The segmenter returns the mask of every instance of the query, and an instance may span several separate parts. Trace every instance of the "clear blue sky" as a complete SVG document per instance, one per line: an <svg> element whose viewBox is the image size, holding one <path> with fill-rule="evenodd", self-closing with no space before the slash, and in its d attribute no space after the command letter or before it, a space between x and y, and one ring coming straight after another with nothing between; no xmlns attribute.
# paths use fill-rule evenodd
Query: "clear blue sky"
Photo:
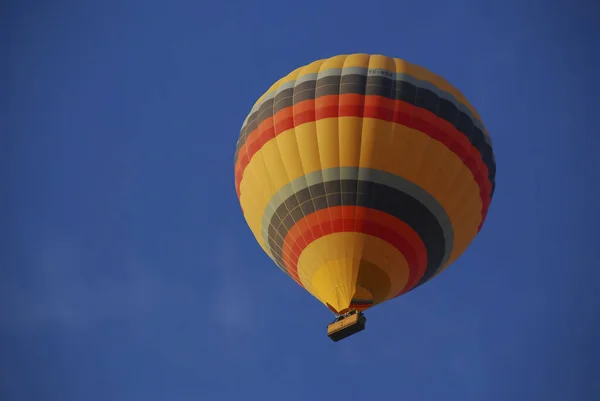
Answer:
<svg viewBox="0 0 600 401"><path fill-rule="evenodd" d="M599 146L596 118L600 86L595 75L600 69L594 22L599 8L593 1L347 1L343 2L221 1L137 1L59 1L15 2L3 19L3 47L9 61L2 71L0 168L2 232L0 292L0 398L4 401L173 401L302 400L592 401L600 399L598 271L592 258L598 257L598 179L594 171ZM496 192L485 227L464 256L435 280L401 298L371 310L366 332L334 345L325 335L332 313L283 275L256 243L243 218L234 190L233 155L241 124L256 98L277 78L312 60L348 52L381 53L410 60L442 75L464 92L477 108L494 139L498 170Z"/></svg>

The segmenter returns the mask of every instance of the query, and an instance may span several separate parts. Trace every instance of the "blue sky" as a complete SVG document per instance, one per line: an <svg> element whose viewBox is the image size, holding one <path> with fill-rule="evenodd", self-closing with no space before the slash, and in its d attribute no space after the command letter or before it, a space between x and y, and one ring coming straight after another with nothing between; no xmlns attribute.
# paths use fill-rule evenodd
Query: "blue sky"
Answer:
<svg viewBox="0 0 600 401"><path fill-rule="evenodd" d="M599 144L594 116L600 87L593 75L600 67L595 41L594 1L556 2L529 1L331 2L217 2L132 0L117 2L16 2L4 17L8 63L2 99L2 143L0 147L3 219L0 290L0 398L5 401L311 400L588 401L600 399L599 316L596 226L599 222L595 155ZM233 153L241 124L256 98L277 78L312 60L348 52L381 53L409 60L439 73L463 91L479 111L494 140L498 168L496 193L483 231L460 260L436 279L403 297L369 311L367 331L335 345L325 336L331 313L281 273L257 245L241 214L233 184Z"/></svg>

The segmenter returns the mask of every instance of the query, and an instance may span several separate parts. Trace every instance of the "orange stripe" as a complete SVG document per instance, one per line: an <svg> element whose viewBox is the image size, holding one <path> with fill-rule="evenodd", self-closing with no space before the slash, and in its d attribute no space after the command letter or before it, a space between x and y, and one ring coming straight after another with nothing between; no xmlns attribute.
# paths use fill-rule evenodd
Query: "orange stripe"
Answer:
<svg viewBox="0 0 600 401"><path fill-rule="evenodd" d="M362 304L353 304L351 303L349 307L349 309L353 309L361 312L366 310L372 307L374 305L372 304L366 304L368 305Z"/></svg>
<svg viewBox="0 0 600 401"><path fill-rule="evenodd" d="M329 234L341 232L358 232L378 237L394 246L407 260L410 272L408 281L405 287L399 295L409 290L417 284L425 272L427 265L427 253L424 243L417 233L407 224L391 215L374 209L354 206L340 206L322 209L305 217L295 224L288 232L284 241L283 250L283 259L287 272L298 284L302 286L298 275L297 266L300 255L309 244L318 239Z"/></svg>
<svg viewBox="0 0 600 401"><path fill-rule="evenodd" d="M479 153L466 136L451 124L428 111L399 100L394 100L379 96L367 95L349 94L345 95L329 95L301 102L280 111L260 124L248 137L247 141L240 150L236 166L236 192L240 197L240 185L244 171L254 154L269 140L279 134L304 123L326 118L345 117L357 117L372 118L397 123L422 132L439 141L456 154L470 170L479 186L482 203L482 224L485 219L491 200L491 183L488 178L488 170Z"/></svg>

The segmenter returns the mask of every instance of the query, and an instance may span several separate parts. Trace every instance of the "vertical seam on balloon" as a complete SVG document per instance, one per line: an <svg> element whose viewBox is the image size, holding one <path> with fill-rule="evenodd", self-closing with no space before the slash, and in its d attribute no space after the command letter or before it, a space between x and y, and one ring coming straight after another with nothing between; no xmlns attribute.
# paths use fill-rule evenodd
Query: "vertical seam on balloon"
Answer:
<svg viewBox="0 0 600 401"><path fill-rule="evenodd" d="M276 194L282 202L286 200L281 200L281 195L278 187L276 189L269 169L265 162L264 158L263 147L260 147L258 151L263 155L261 159L265 165L265 169L267 173L267 180L270 184L271 187L275 189ZM274 260L277 266L285 273L293 279L285 267L285 264ZM278 149L277 156L281 157L279 146L277 140L275 143ZM273 106L271 112L273 116L275 100L276 93L273 97ZM271 249L270 241L268 241L266 245L267 249ZM267 238L272 239L268 231L270 227L267 227ZM282 164L287 176L287 171L285 170L285 166L282 159ZM274 92L278 92L279 84L278 87L274 89ZM275 126L273 126L273 130L275 130ZM283 256L283 250L281 250L282 254ZM274 139L276 140L276 135ZM248 151L248 148L245 149ZM289 182L289 176L288 179ZM287 211L287 205L286 208Z"/></svg>
<svg viewBox="0 0 600 401"><path fill-rule="evenodd" d="M360 262L364 245L364 240L363 235L357 232L357 212L358 208L355 207L352 222L352 243L347 245L352 247L351 251L352 255L351 287L348 289L352 292L346 295L348 296L350 304L356 291L356 287L360 266ZM355 192L356 194L355 205L357 205L358 197L358 184L360 173L360 164L362 152L362 138L363 132L362 125L364 121L364 101L363 103L363 116L361 119L361 129L359 137L358 152L355 169L357 182ZM343 83L342 84L343 72L340 75L339 99L341 100ZM338 121L340 121L341 109L341 101L338 101ZM369 64L371 56L367 56L367 67ZM343 67L346 68L347 58L345 58ZM343 189L340 184L340 189L342 192L342 200L343 198Z"/></svg>
<svg viewBox="0 0 600 401"><path fill-rule="evenodd" d="M438 162L435 170L431 173L432 185L434 185L433 182L436 181L439 176L439 171L444 168L445 162L452 151L447 146L443 146L444 154ZM450 240L451 242L452 249L445 250L445 258L439 266L437 267L436 272L440 270L448 261L451 255L454 248L454 237L451 238L445 238L447 244ZM432 113L437 117L439 113L440 107L440 103L442 99L441 94L441 90L436 86L435 86L437 98L437 105L435 113ZM452 191L452 186L448 186L448 191ZM447 231L443 230L445 237ZM430 137L430 140L433 141L433 137ZM429 145L434 145L431 141ZM449 229L453 230L453 226ZM444 211L448 214L447 210ZM435 276L435 272L432 276Z"/></svg>
<svg viewBox="0 0 600 401"><path fill-rule="evenodd" d="M264 243L264 248L269 258L278 265L276 262L268 243ZM259 205L254 196L248 196L244 199L247 199L253 205L256 210L260 210ZM257 241L260 245L260 238L262 238L262 226L256 227L258 236ZM242 193L240 189L240 201L241 203ZM256 177L256 172L255 174L253 170L252 174ZM247 213L243 211L244 216ZM271 186L270 183L267 185ZM243 183L244 178L242 178ZM251 227L252 232L254 232ZM247 219L246 220L249 226ZM260 225L260 220L259 223Z"/></svg>
<svg viewBox="0 0 600 401"><path fill-rule="evenodd" d="M322 68L326 61L323 61L319 66L317 72L315 81L314 98L314 104L313 111L315 115L315 119L314 126L315 128L314 133L317 146L319 164L320 172L322 178L321 181L323 184L323 194L326 205L327 212L330 220L331 220L331 216L329 212L329 204L327 198L327 194L325 190L325 174L323 166L321 150L319 144L319 127L316 116L317 108L317 95L316 97L318 78L319 74L322 70ZM321 236L324 236L323 225L323 221L322 222L319 217L319 229L321 232ZM312 279L307 283L312 289ZM320 262L322 266L325 262L324 258ZM311 193L311 198L314 204L314 199ZM316 203L315 206L316 211Z"/></svg>
<svg viewBox="0 0 600 401"><path fill-rule="evenodd" d="M315 292L311 282L304 282L301 277L301 271L298 265L302 253L301 251L298 255L295 251L294 254L296 257L296 273L298 280L299 284L305 288L306 290L318 299L315 294ZM297 104L293 101L297 93L296 90L296 84L292 91L292 115L293 123L294 127L298 126L296 118L296 111L295 111ZM314 140L316 144L317 153L319 157L319 170L323 171L322 168L320 158L320 150L318 144L317 125L315 117L315 128L314 132L309 133L309 135L314 135ZM317 210L316 209L314 198L311 193L309 188L310 203L311 201L313 205L313 209ZM304 241L308 243L305 238L302 229L301 231ZM316 112L313 102L313 108L312 113ZM316 92L316 82L315 84L315 94ZM305 174L305 178L307 172L303 171ZM302 212L303 216L305 216L303 210ZM322 62L319 67L319 69L321 68ZM307 188L309 187L307 180ZM303 75L304 74L300 74L299 77ZM285 243L285 237L284 239L284 245Z"/></svg>
<svg viewBox="0 0 600 401"><path fill-rule="evenodd" d="M344 139L342 131L342 119L341 100L343 85L344 72L347 67L348 56L345 55L340 73L340 82L337 95L338 99L337 108L338 139L339 159L338 166L340 167L339 171L340 185L340 198L342 207L344 207L344 189L342 173L343 169L342 160L342 143ZM356 208L353 208L355 212L352 221L352 230L349 235L349 241L344 243L344 253L347 258L351 254L350 288L345 289L349 292L344 295L350 304L355 291L356 281L354 271L356 264L355 258L358 235L355 228L356 224ZM342 231L347 232L346 225L349 223L342 217ZM360 161L360 146L359 153L356 163L357 181L358 179L358 169ZM359 141L361 141L362 130L359 136ZM351 169L346 171L353 171Z"/></svg>
<svg viewBox="0 0 600 401"><path fill-rule="evenodd" d="M266 183L267 181L269 187L273 190L275 189L272 178L270 176L268 167L264 159L264 155L262 147L255 153L259 154L263 157L259 157L259 158L264 166L267 173L267 178ZM271 248L269 241L270 235L268 232L268 226L267 228L267 240L265 244L265 248L269 251L271 258L278 267L285 273L289 275L283 266L277 261L273 255L274 252ZM261 182L261 181L254 169L252 172L258 178L257 182ZM262 230L263 228L261 223L261 230L260 235L262 235ZM246 147L246 151L248 155L248 147ZM261 216L265 214L263 210ZM253 200L254 202L254 197L250 196ZM267 203L267 207L271 206Z"/></svg>
<svg viewBox="0 0 600 401"><path fill-rule="evenodd" d="M357 181L356 194L356 199L355 204L358 205L358 200L360 196L359 191L359 183L361 180L361 170L363 173L370 170L365 170L361 169L361 161L363 156L363 136L365 132L365 124L366 102L367 91L369 74L368 73L371 62L372 56L368 55L366 62L366 68L367 72L364 83L365 87L364 92L365 95L361 97L362 101L362 111L361 116L359 142L360 140L358 155L358 159L356 164L357 170L356 183ZM360 236L360 250L358 263L354 260L352 268L356 268L356 272L352 271L353 277L354 293L352 294L352 298L356 292L356 288L360 271L360 266L364 251L365 242L366 240L361 233L355 235ZM353 221L354 225L353 230L357 232L357 218L358 208L354 208L354 217ZM363 213L368 214L368 211ZM355 253L354 252L353 257L354 259Z"/></svg>
<svg viewBox="0 0 600 401"><path fill-rule="evenodd" d="M304 166L297 136L296 125L294 120L292 131L293 129L293 135L297 150L303 176L303 178L306 188L310 187L309 186L307 180L307 172ZM296 194L297 206L301 212L303 217L305 217L304 212L302 209L302 205L297 195L298 191L292 190ZM292 92L292 117L295 121L294 114L293 99L294 97L297 79L294 84ZM300 229L300 235L303 241L307 246L308 242L306 239L304 231ZM306 70L306 66L300 70L296 78L297 78L302 76L304 71ZM300 255L296 254L294 249L290 249L294 254L298 259ZM294 225L298 223L294 218ZM293 184L290 180L290 183L293 189ZM301 283L300 279L298 276L297 280ZM284 240L283 244L285 244L285 238L282 239ZM298 273L298 269L296 269L296 273ZM310 201L312 202L312 196ZM303 219L301 218L299 221ZM298 274L295 275L300 276ZM309 195L310 197L310 190Z"/></svg>
<svg viewBox="0 0 600 401"><path fill-rule="evenodd" d="M276 190L266 162L264 156L264 150L262 146L256 151L263 157L259 157L259 158L264 166L266 173L267 181L272 190ZM268 232L268 227L267 229L267 240L265 245L270 252L273 253L273 251L268 240L270 236ZM274 261L279 268L286 273L285 268L278 263L275 259ZM248 151L249 147L246 147L247 156L250 157ZM263 228L261 224L261 236ZM260 177L257 176L258 180L260 183ZM271 205L267 204L267 208ZM264 214L264 210L262 213Z"/></svg>
<svg viewBox="0 0 600 401"><path fill-rule="evenodd" d="M327 210L329 218L328 224L333 225L333 218L332 220L330 205L329 205L326 187L326 182L324 179L324 185L325 197L327 204ZM341 252L339 248L335 247L333 254L333 260L329 262L332 265L339 264L339 260L341 255ZM339 115L336 122L337 124L336 134L338 138L337 154L338 162L338 167L340 160L339 135ZM334 281L332 278L331 266L324 271L327 277L328 284ZM324 70L321 65L317 79L317 85L318 85L319 75L321 75ZM334 292L337 302L337 292L334 287L333 289L329 288L328 290ZM315 114L316 112L317 87L316 85L315 94ZM325 266L326 261L323 257L322 265L320 266ZM341 191L341 181L340 182L340 193ZM340 73L340 81L341 79L341 71ZM329 135L333 135L333 133L329 133ZM338 178L341 180L341 176ZM322 173L325 175L325 172ZM345 55L344 58L345 61ZM343 67L343 61L342 64ZM313 277L314 280L314 274Z"/></svg>
<svg viewBox="0 0 600 401"><path fill-rule="evenodd" d="M321 176L323 182L324 175L323 168L323 164L321 160L321 150L319 144L319 135L318 124L316 116L317 108L316 110L317 95L316 97L317 85L317 80L315 78L315 83L313 101L313 109L311 113L315 114L314 122L314 131L313 133L316 144L317 153L319 165L319 173ZM307 281L301 280L304 286L312 289L313 296L321 301L314 290L312 283L312 281L305 277ZM298 272L299 277L300 275L300 271L304 272L303 268L301 271L299 264L301 255L302 257L302 251L298 259L296 269ZM315 198L309 189L309 194L313 203L314 209L316 210ZM316 73L317 79L319 74L325 61L323 61L319 66ZM322 227L322 223L319 219L319 230L321 231L321 235L323 235ZM295 117L296 113L294 111L294 125L296 125L296 121ZM326 203L327 199L324 191L325 201ZM322 260L320 264L324 264L324 260ZM294 103L293 107L295 108L296 104ZM317 261L313 261L313 263L317 263Z"/></svg>
<svg viewBox="0 0 600 401"><path fill-rule="evenodd" d="M264 244L267 251L268 251L268 255L279 268L285 273L286 273L282 266L276 261L272 251L270 248L268 241ZM240 173L243 174L241 178L240 185L240 201L241 199L241 182L244 180L245 170ZM270 188L274 188L272 181L270 177L266 180ZM254 196L248 196L256 206L258 205ZM245 148L248 159L250 160L249 147ZM269 171L268 170L265 162L263 157L260 158L265 166L265 170ZM255 177L259 178L256 171L252 169L252 173ZM262 147L255 153L260 153L262 156ZM262 224L260 230L259 235L262 235ZM261 182L260 178L256 182ZM259 208L257 206L257 211Z"/></svg>
<svg viewBox="0 0 600 401"><path fill-rule="evenodd" d="M397 142L399 148L401 143L405 146L408 139L403 135L401 130L398 129L404 125L398 124L391 124L392 128L392 136L391 145ZM405 68L406 61L398 59L400 63L402 63L401 67L397 64L394 58L394 69L395 73L393 81L394 85L393 86L394 91L398 91L398 81L397 77L399 73L405 73L406 67ZM402 102L394 101L394 119ZM407 291L406 286L411 280L410 276L411 272L409 269L409 275L402 291ZM398 159L397 163L403 163L404 161ZM390 299L394 298L394 294L390 294ZM412 118L412 115L409 114L408 119ZM424 241L420 236L419 235L419 240ZM408 181L407 177L403 178Z"/></svg>
<svg viewBox="0 0 600 401"><path fill-rule="evenodd" d="M294 251L296 263L296 274L299 284L305 288L310 293L318 299L311 282L302 280L301 275L302 270L299 268L298 263L303 252L298 253ZM293 125L294 127L298 126L296 118L296 114L295 110L297 105L294 101L295 96L297 95L296 89L296 85L295 83L292 93L292 113ZM322 170L320 159L320 150L318 145L317 128L316 119L314 119L315 128L314 132L308 133L308 135L314 135L314 140L317 144L316 148L319 156L319 170ZM307 173L303 168L304 178L310 199L313 205L313 209L317 209L311 192L310 191L307 179ZM307 243L304 231L300 230L303 241ZM313 102L313 108L312 113L316 112ZM305 74L300 73L299 78ZM301 208L303 216L307 216L304 213ZM296 135L295 127L294 129L294 135ZM316 92L316 82L315 84L315 94ZM298 144L297 137L295 142ZM285 237L284 239L284 247L285 245ZM300 71L303 72L305 68ZM321 68L322 62L319 68ZM298 200L299 205L301 206Z"/></svg>
<svg viewBox="0 0 600 401"><path fill-rule="evenodd" d="M345 64L347 60L347 56L344 56L343 60L341 63L342 67L339 73L339 81L337 99L337 115L336 119L337 127L338 157L338 166L342 167L342 143L343 137L341 131L341 124L340 113L341 109L340 102L340 98L342 90L342 80ZM340 167L338 178L339 178L340 204L344 207L344 195L341 169ZM344 259L348 256L348 248L352 246L348 243L352 240L353 233L349 234L350 241L343 241L341 246ZM343 277L339 277L336 281L339 283L343 283L344 272L341 270L346 267L345 263L340 262L339 257L336 262L336 263L340 265L338 268L338 274ZM346 223L343 218L341 219L342 232L345 232L345 227ZM347 300L348 298L348 294L344 294ZM344 293L349 289L344 288Z"/></svg>
<svg viewBox="0 0 600 401"><path fill-rule="evenodd" d="M398 135L396 132L399 124L390 124L391 132L390 145L393 149L394 142L398 139ZM398 80L394 78L398 75L398 66L395 59L391 59L394 64L394 69L395 75L392 81L392 90L395 98L395 93L397 90L397 84ZM393 118L395 118L396 112L398 107L400 103L398 102L393 102ZM410 274L413 272L409 269L409 275L406 283L402 289L403 292L406 288L406 286L411 280ZM386 295L386 300L390 299L394 296L391 293ZM419 235L420 240L423 241L420 237Z"/></svg>
<svg viewBox="0 0 600 401"><path fill-rule="evenodd" d="M400 142L404 144L405 147L407 144L411 145L412 143L406 135L402 135L404 131L400 131L400 135L397 135L400 140ZM407 116L409 124L411 122L413 118L413 114L408 112ZM408 177L404 177L405 180L415 185L419 185L408 179L410 178ZM404 63L403 68L403 73L405 73L407 63L405 61L401 61ZM402 124L397 124L397 127L393 127L396 129L401 126L406 128L406 125ZM416 101L416 90L417 86L415 84L415 99ZM407 167L407 171L411 171L408 165ZM404 163L404 160L401 160L400 163ZM395 109L398 105L395 104ZM399 104L402 102L396 102ZM421 240L424 241L423 237ZM410 280L410 275L409 278Z"/></svg>
<svg viewBox="0 0 600 401"><path fill-rule="evenodd" d="M300 161L302 176L291 181L290 175L287 169L285 169L285 163L280 149L279 154L282 158L282 163L284 167L287 179L286 181L293 189L293 183L298 179L304 179L306 182L306 174L304 170L304 166L302 164L302 160L298 146L298 141L296 137L296 125L294 125L287 134L292 135L296 146L296 151L298 151L298 157ZM286 259L289 259L289 254L300 257L294 249L288 249L286 253L285 247L279 247L281 251L284 267ZM296 199L297 207L301 207L300 200L297 191L292 190L293 195ZM297 79L302 76L302 71L304 68L298 70L298 74L295 78L294 87L295 89ZM292 211L295 209L288 210L286 205L287 214L284 218L290 216L293 220ZM298 284L303 285L297 273L294 279L297 280ZM302 240L306 242L306 240L303 233L301 233ZM285 244L285 238L282 238L282 244ZM279 142L277 142L277 146L279 149ZM293 92L292 90L292 102L293 100ZM275 114L275 109L273 109L273 114ZM295 218L293 224L296 224ZM287 199L283 199L284 203ZM310 288L306 290L310 292ZM283 219L280 224L283 224Z"/></svg>
<svg viewBox="0 0 600 401"><path fill-rule="evenodd" d="M418 153L418 157L412 167L414 176L418 176L420 171L423 171L423 164L425 161L425 156L429 151L433 144L439 142L431 136L425 135L426 139L426 145L422 147ZM421 85L416 85L414 104L417 105L417 100L419 97L419 91L426 90L421 88ZM419 285L425 276L425 273L419 281L415 287ZM423 181L427 183L427 177L423 177ZM413 119L415 116L411 114L410 118ZM447 250L443 253L446 254ZM421 132L420 130L417 131Z"/></svg>
<svg viewBox="0 0 600 401"><path fill-rule="evenodd" d="M407 63L403 60L398 60L402 65L402 70L396 62L396 59L392 59L392 63L394 64L394 79L392 79L392 86L391 90L394 95L393 98L395 98L395 94L398 89L398 74L404 73L404 63ZM396 132L401 125L399 124L391 124L391 134L390 147L397 141L406 143L406 137ZM398 108L401 103L397 101L393 101L393 118L395 118ZM409 275L402 291L402 292L407 291L406 287L411 281L411 274L414 274L412 270L409 270ZM397 294L388 294L389 299L391 299ZM412 118L412 115L409 115L409 118ZM424 240L419 237L422 242Z"/></svg>
<svg viewBox="0 0 600 401"><path fill-rule="evenodd" d="M279 93L280 89L279 87L274 90L273 102L271 114L273 115L273 127L275 135L274 139L277 150L277 155L280 159L283 167L286 179L286 185L292 185L291 182L290 175L287 169L284 161L279 143L276 129L274 116L275 114L275 98ZM283 268L296 282L300 280L296 277L292 277L285 264L286 256L286 250L283 248L277 245L277 247L280 251L282 260L281 261ZM286 217L291 216L291 212L285 204L286 199L283 199L280 190L282 189L277 187L277 192L282 205L284 203L287 213L281 221L280 226L284 222ZM293 135L295 141L295 127L292 127L289 135ZM296 199L296 200L299 205L299 201L295 191L293 191L293 195ZM292 249L287 250L297 256L294 250ZM294 79L295 82L298 77L297 75ZM285 242L285 237L281 239ZM269 237L272 238L270 235L269 233Z"/></svg>

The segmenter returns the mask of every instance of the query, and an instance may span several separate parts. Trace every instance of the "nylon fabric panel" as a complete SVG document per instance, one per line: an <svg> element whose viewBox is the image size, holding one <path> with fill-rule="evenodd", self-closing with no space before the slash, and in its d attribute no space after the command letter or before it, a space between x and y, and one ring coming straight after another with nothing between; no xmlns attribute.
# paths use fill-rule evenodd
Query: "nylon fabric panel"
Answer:
<svg viewBox="0 0 600 401"><path fill-rule="evenodd" d="M485 216L491 198L491 194L495 180L493 170L489 171L480 151L472 145L465 133L458 130L450 123L432 114L428 111L399 100L391 100L386 97L351 94L339 95L339 109L328 106L326 100L332 96L327 96L294 104L294 109L303 109L298 114L294 111L294 122L290 123L289 118L277 128L278 134L299 124L303 124L317 119L324 120L337 117L342 118L355 117L392 122L417 130L440 142L459 157L471 171L480 189L480 193L484 207L482 212ZM269 117L262 121L256 130L251 133L240 149L236 163L236 185L240 182L243 177L244 169L251 160L253 153L273 137L272 120L279 120L279 116L285 113L290 109L283 109L273 117ZM313 108L318 100L320 105L318 109Z"/></svg>
<svg viewBox="0 0 600 401"><path fill-rule="evenodd" d="M482 120L477 111L459 90L442 77L420 66L401 59L382 56L380 57L393 61L394 67L390 70L394 70L398 73L405 73L411 75L417 79L431 83L440 89L451 94L458 100L465 105L478 120ZM267 90L254 104L253 109L262 102L264 98L277 89L281 84L295 80L303 67L300 67L284 77L280 79ZM345 66L360 67L367 67L369 61L369 55L365 54L350 54L346 55L335 56L336 59L345 58L348 60ZM317 72L321 69L332 68L327 66L335 64L323 64L331 59L324 59L315 61L305 67L304 74ZM376 65L382 61L374 60L372 65ZM389 61L385 60L385 66L389 65ZM386 67L378 67L384 69Z"/></svg>
<svg viewBox="0 0 600 401"><path fill-rule="evenodd" d="M478 154L471 155L474 159L464 161L470 164L484 162L489 177L479 177L484 197L490 196L488 184L495 185L495 164L489 135L485 134L485 129L469 110L452 95L441 90L427 81L419 81L409 75L383 69L371 69L364 67L346 67L325 69L316 74L303 74L296 80L280 85L276 93L272 92L252 114L248 123L243 125L236 149L236 160L239 159L241 148L254 137L270 132L260 128L267 119L276 119L280 113L289 114L287 107L330 95L340 95L339 108L322 105L315 111L319 118L346 116L353 115L374 117L390 121L389 105L393 103L395 112L399 101L405 109L393 120L407 125L406 112L414 113L429 124L429 134L435 137L435 126L443 126L445 122L460 132L457 138L465 146L475 148ZM388 99L387 106L379 110L366 106L366 102L380 96ZM298 125L315 118L315 113L308 112L295 115L293 125ZM361 104L344 105L344 99L349 95L362 95L367 97ZM472 166L474 173L478 172L476 167ZM241 160L243 169L245 160ZM449 147L456 147L451 142Z"/></svg>
<svg viewBox="0 0 600 401"><path fill-rule="evenodd" d="M299 152L301 156L304 172L308 174L308 173L321 170L322 168L320 158L320 154L323 150L319 149L318 138L316 134L316 124L313 122L301 125L295 128L296 138Z"/></svg>
<svg viewBox="0 0 600 401"><path fill-rule="evenodd" d="M382 302L388 297L390 293L391 283L389 278L384 271L377 266L362 259L361 262L354 295L350 306L354 305L363 310Z"/></svg>
<svg viewBox="0 0 600 401"><path fill-rule="evenodd" d="M357 250L352 246L341 246L342 243L349 244L362 243L361 259L381 268L387 272L394 271L393 277L387 276L391 286L390 292L384 299L392 298L391 294L399 293L408 281L409 271L406 259L397 249L387 242L373 236L347 232L330 234L313 242L301 254L298 264L298 272L303 286L314 296L324 304L328 304L338 311L347 309L355 292L355 283L354 270L359 268L353 265L358 256L353 253ZM345 250L342 254L336 250L341 248Z"/></svg>
<svg viewBox="0 0 600 401"><path fill-rule="evenodd" d="M374 301L374 297L371 291L361 286L357 282L354 295L351 301L351 305L354 304L365 303L372 304Z"/></svg>
<svg viewBox="0 0 600 401"><path fill-rule="evenodd" d="M461 159L439 142L430 140L425 134L398 124L387 122L378 122L375 127L379 130L375 131L365 129L362 134L369 139L364 142L371 142L377 157L371 159L371 163L362 167L385 171L404 178L414 183L433 196L442 206L450 218L454 232L454 248L450 257L451 262L461 255L477 233L478 227L481 220L481 201L478 188L469 169L463 164ZM259 185L255 179L261 174L252 174L248 178L245 174L241 184L241 196L240 201L247 214L248 223L253 225L253 232L261 232L261 220L270 199L276 193L258 193L255 188ZM278 162L279 149L275 141L268 141L261 150L262 155L270 155L266 160L272 160L271 169L274 176L272 188L281 188L299 176L288 176L282 173L282 164ZM322 158L321 167L339 167L335 151L327 148L323 149L319 143L319 153ZM261 162L253 158L246 169L262 169L262 175L266 172ZM316 135L326 136L325 132L317 129ZM291 130L278 136L295 135ZM334 125L337 133L336 119L327 119ZM252 208L253 201L261 207ZM311 173L306 170L301 173Z"/></svg>
<svg viewBox="0 0 600 401"><path fill-rule="evenodd" d="M405 222L386 213L360 207L356 210L364 213L354 212L355 215L360 215L365 221L353 229L369 236L364 238L366 242L376 237L389 243L405 256L409 269L409 279L404 288L395 289L391 296L396 296L416 285L423 276L428 263L427 258L427 252L424 244L419 235ZM287 233L283 249L284 261L287 271L294 279L298 279L298 256L302 254L307 245L331 232L335 232L335 228L345 228L336 220L328 220L326 216L336 215L343 216L341 209L356 208L352 206L338 207L320 210L307 216L295 224ZM392 264L379 266L393 282L397 282L397 272ZM362 245L369 247L368 243Z"/></svg>
<svg viewBox="0 0 600 401"><path fill-rule="evenodd" d="M324 304L340 312L350 307L362 310L398 296L435 277L464 253L485 221L495 186L495 161L491 141L478 113L461 93L443 78L421 67L400 59L377 55L353 54L319 60L294 70L274 83L255 103L244 122L236 148L235 162L236 190L244 216L259 245L282 270ZM396 201L371 202L361 191L361 185L382 196ZM386 234L385 219L399 220L391 234ZM415 212L397 213L404 203ZM416 186L425 196L409 191L408 184ZM393 239L395 229L404 240L404 245ZM380 185L390 185L399 192L390 192ZM384 173L396 178L382 181ZM437 227L435 232L424 227Z"/></svg>

